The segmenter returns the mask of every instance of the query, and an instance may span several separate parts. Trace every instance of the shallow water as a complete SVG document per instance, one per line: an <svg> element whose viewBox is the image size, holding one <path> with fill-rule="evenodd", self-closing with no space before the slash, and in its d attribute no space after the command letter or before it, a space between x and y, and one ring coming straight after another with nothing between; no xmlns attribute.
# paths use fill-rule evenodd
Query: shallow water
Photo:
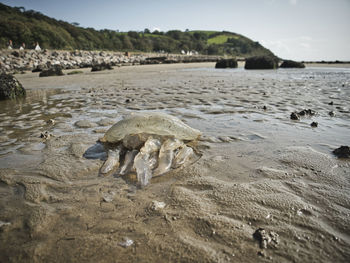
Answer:
<svg viewBox="0 0 350 263"><path fill-rule="evenodd" d="M142 86L138 86L140 80L129 80L130 83L125 83L121 80L114 80L118 85L111 85L109 77L97 87L94 85L61 89L48 89L29 91L28 98L16 102L10 101L0 101L0 156L20 153L22 149L37 142L41 132L48 131L55 135L67 134L83 130L73 125L80 119L95 123L105 118L110 119L109 126L120 119L126 114L135 110L154 111L163 111L178 116L204 132L207 136L228 136L250 140L263 139L287 145L294 142L314 147L324 152L328 152L334 147L348 144L350 140L350 110L348 100L350 96L350 69L334 68L315 68L262 71L246 71L242 68L234 69L188 68L174 71L163 79L161 74L145 81ZM291 112L310 108L318 112L316 116L302 118L297 122L289 119ZM93 133L98 130L95 126L106 127L98 124L90 128L83 128L84 132ZM33 151L41 151L41 141L34 145ZM314 120L320 125L316 128L309 127ZM51 119L55 119L55 126L46 122ZM335 111L336 117L328 116L330 111ZM177 79L177 71L181 75L182 79ZM4 167L4 162L0 162L0 167Z"/></svg>
<svg viewBox="0 0 350 263"><path fill-rule="evenodd" d="M29 90L25 100L0 102L0 145L1 205L6 211L0 218L2 222L12 222L13 227L8 230L14 248L29 240L20 234L21 224L25 232L48 243L39 248L33 240L22 254L38 260L50 260L49 252L58 255L65 250L70 258L81 244L87 244L79 258L84 261L88 250L94 251L94 241L110 245L115 251L104 250L106 262L117 252L126 260L161 261L163 255L170 261L182 260L197 261L200 256L208 262L237 260L254 263L258 257L276 261L313 261L319 254L319 247L325 247L318 260L326 263L334 252L339 262L349 256L350 191L349 184L349 162L337 159L332 153L333 149L350 144L350 68L318 68L247 71L241 68L219 70L212 67L175 65L121 68L111 71L45 79L31 73L17 77ZM152 181L148 189L137 191L130 181L112 177L100 178L97 172L103 161L83 158L83 154L114 123L131 111L164 111L182 119L191 126L202 131L204 135L199 147L203 154L202 158L193 166ZM258 256L259 246L251 236L258 227L269 227L280 235L279 248L264 250L265 256ZM125 235L134 238L139 252L130 252L108 241L119 242ZM147 206L153 199L161 199L169 204L164 212L150 215ZM290 120L290 113L310 108L318 113L314 116L304 117L299 121ZM112 203L100 202L101 194L112 193L119 197ZM39 137L46 130L53 135L48 141ZM21 209L29 209L29 215L19 216ZM15 255L8 249L6 256L15 260ZM51 229L61 226L65 235ZM164 240L149 231L168 236ZM310 126L312 121L318 122L317 129ZM87 224L88 233L78 227ZM61 247L56 240L67 240ZM109 218L121 221L122 225L112 222ZM150 253L144 242L152 244ZM90 231L89 225L98 226L96 230ZM10 238L5 235L1 240L6 243ZM69 251L69 239L75 244ZM171 248L175 241L178 253ZM334 117L329 116L330 111L336 112ZM74 211L80 211L77 219ZM105 234L113 230L114 235Z"/></svg>

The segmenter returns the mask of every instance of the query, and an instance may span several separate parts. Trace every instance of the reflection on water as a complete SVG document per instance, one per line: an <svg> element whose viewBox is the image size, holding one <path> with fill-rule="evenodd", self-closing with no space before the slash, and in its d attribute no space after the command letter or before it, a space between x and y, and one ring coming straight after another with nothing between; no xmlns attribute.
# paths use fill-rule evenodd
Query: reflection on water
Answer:
<svg viewBox="0 0 350 263"><path fill-rule="evenodd" d="M308 144L321 148L325 145L336 146L349 143L350 111L348 101L350 97L350 69L307 68L302 70L245 71L241 69L234 70L194 69L181 70L181 80L176 74L170 75L164 80L161 75L152 81L123 83L121 88L108 78L99 86L70 90L46 90L28 91L27 98L14 101L0 101L0 167L6 167L12 153L14 163L19 155L38 155L45 145L39 137L42 132L47 131L57 136L61 134L83 131L92 134L104 132L112 123L118 121L122 115L134 110L163 111L179 116L191 125L202 130L207 136L227 136L244 138L253 141L260 137L264 138L270 143ZM313 118L306 117L297 122L291 121L289 117L291 112L310 108L318 112ZM74 124L79 120L84 120L92 124L80 129ZM319 122L319 128L310 128L311 121ZM335 111L336 117L329 116L329 111ZM104 119L111 120L103 123ZM54 123L48 122L52 118Z"/></svg>
<svg viewBox="0 0 350 263"><path fill-rule="evenodd" d="M67 115L59 110L55 111L54 109L58 102L52 101L49 96L62 92L58 90L37 90L35 91L28 91L26 99L0 101L0 155L7 154L15 151L24 146L26 142L34 140L40 135L40 131L48 127L47 120ZM36 146L32 150L40 150L40 146Z"/></svg>

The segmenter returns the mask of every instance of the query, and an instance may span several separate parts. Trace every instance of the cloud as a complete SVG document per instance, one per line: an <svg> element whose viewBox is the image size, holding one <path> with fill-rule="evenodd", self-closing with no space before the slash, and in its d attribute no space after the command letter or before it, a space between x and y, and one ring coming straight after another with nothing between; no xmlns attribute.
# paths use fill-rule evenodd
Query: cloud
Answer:
<svg viewBox="0 0 350 263"><path fill-rule="evenodd" d="M300 36L295 38L288 38L273 40L261 40L262 45L268 48L278 56L285 58L295 58L300 56L306 57L306 55L312 51L316 50L320 40L314 39L308 36Z"/></svg>
<svg viewBox="0 0 350 263"><path fill-rule="evenodd" d="M151 31L154 32L155 31L159 31L160 33L161 29L157 27L153 27Z"/></svg>
<svg viewBox="0 0 350 263"><path fill-rule="evenodd" d="M292 51L289 44L286 41L282 40L278 40L268 41L262 40L261 43L264 46L269 49L278 56L283 57L289 57L292 52Z"/></svg>
<svg viewBox="0 0 350 263"><path fill-rule="evenodd" d="M298 1L299 0L289 0L289 3L292 5L296 5Z"/></svg>

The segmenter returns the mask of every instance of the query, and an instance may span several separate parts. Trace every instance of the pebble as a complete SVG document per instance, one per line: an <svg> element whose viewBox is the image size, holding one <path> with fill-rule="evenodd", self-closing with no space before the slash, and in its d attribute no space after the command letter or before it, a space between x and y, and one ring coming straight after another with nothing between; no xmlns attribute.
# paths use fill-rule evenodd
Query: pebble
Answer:
<svg viewBox="0 0 350 263"><path fill-rule="evenodd" d="M276 233L272 231L268 231L262 228L259 228L254 232L253 237L258 241L259 241L261 250L262 249L265 249L269 246L275 247L278 245L279 241L279 235Z"/></svg>
<svg viewBox="0 0 350 263"><path fill-rule="evenodd" d="M335 112L334 111L330 111L328 114L330 115L328 116L334 117L335 116Z"/></svg>
<svg viewBox="0 0 350 263"><path fill-rule="evenodd" d="M53 119L49 119L47 122L47 124L53 125L54 123L55 125L55 120Z"/></svg>
<svg viewBox="0 0 350 263"><path fill-rule="evenodd" d="M119 243L119 245L125 248L130 246L134 244L134 241L126 237L125 239L124 237L124 241Z"/></svg>
<svg viewBox="0 0 350 263"><path fill-rule="evenodd" d="M335 155L339 158L350 158L350 147L348 146L342 146L338 148L333 151L334 155Z"/></svg>
<svg viewBox="0 0 350 263"><path fill-rule="evenodd" d="M151 206L150 204L150 209L154 211L157 211L162 209L165 208L166 204L164 202L154 201L156 200L152 201Z"/></svg>
<svg viewBox="0 0 350 263"><path fill-rule="evenodd" d="M104 193L102 197L104 202L108 202L108 203L113 201L115 194L115 192L111 191L113 192Z"/></svg>
<svg viewBox="0 0 350 263"><path fill-rule="evenodd" d="M300 120L300 117L297 113L293 112L292 114L291 112L290 118L293 120Z"/></svg>
<svg viewBox="0 0 350 263"><path fill-rule="evenodd" d="M40 138L46 139L46 140L51 138L53 135L47 131L43 132L42 132L40 136Z"/></svg>

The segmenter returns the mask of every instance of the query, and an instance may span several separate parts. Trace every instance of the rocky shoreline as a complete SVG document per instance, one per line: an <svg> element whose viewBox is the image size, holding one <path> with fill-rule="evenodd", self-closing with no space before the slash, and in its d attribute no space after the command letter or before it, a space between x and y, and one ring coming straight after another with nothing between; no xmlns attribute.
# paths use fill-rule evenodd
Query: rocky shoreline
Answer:
<svg viewBox="0 0 350 263"><path fill-rule="evenodd" d="M113 66L126 66L133 65L156 64L187 63L210 62L215 62L219 60L220 56L193 55L193 56L174 54L144 53L130 53L99 51L86 51L78 50L74 51L44 50L39 51L33 50L0 50L0 73L16 73L24 71L39 71L50 68L55 65L59 65L64 69L72 69L92 67L104 63Z"/></svg>

